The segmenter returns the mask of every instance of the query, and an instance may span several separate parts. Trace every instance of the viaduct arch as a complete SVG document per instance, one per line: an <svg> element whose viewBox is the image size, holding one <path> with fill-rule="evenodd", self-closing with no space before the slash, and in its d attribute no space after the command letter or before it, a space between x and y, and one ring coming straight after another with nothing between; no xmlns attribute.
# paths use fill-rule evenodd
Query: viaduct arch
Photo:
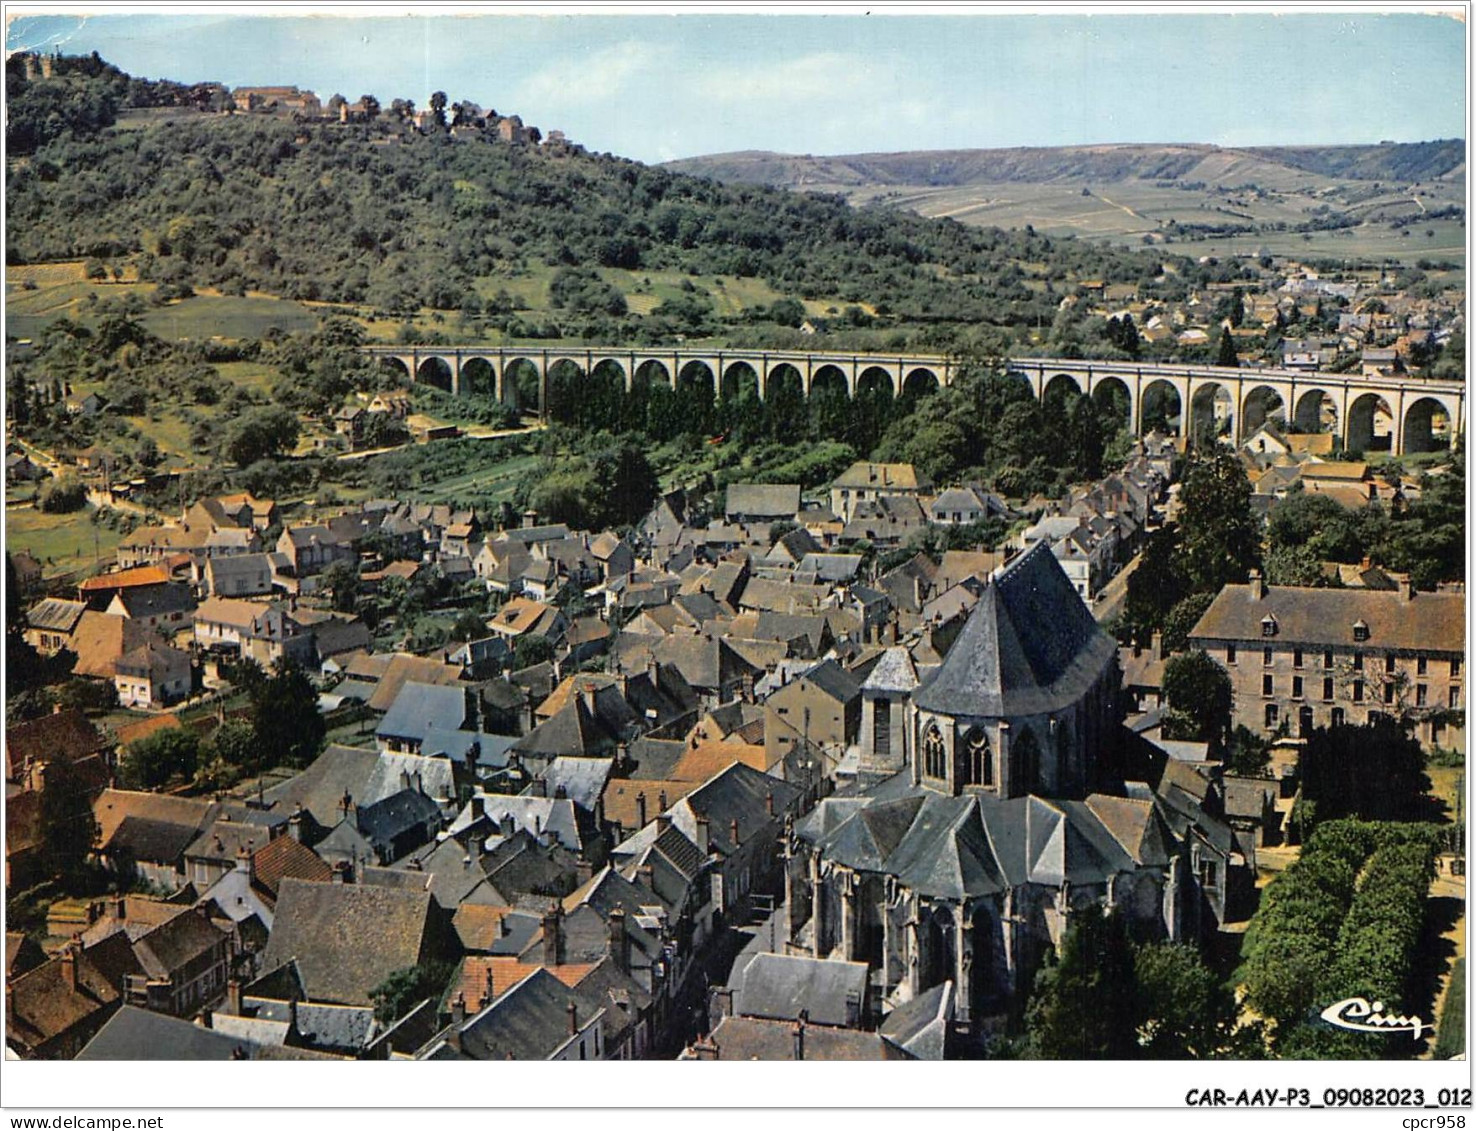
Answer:
<svg viewBox="0 0 1476 1131"><path fill-rule="evenodd" d="M1138 435L1156 425L1182 434L1191 428L1241 443L1269 420L1278 419L1299 431L1334 431L1348 452L1388 450L1396 454L1432 450L1450 443L1465 427L1465 384L1416 378L1277 369L1236 369L1206 366L1023 357L1006 362L1007 372L1028 383L1037 399L1069 389L1125 413L1127 425ZM919 395L950 385L962 368L958 359L940 356L787 351L679 349L367 346L364 353L402 370L407 380L431 383L455 395L481 393L541 414L547 411L549 375L554 368L588 377L597 370L630 391L633 384L659 381L673 386L683 373L710 375L715 393L742 384L766 400L777 386L797 384L806 399L816 387L841 387L854 399L859 390L890 387L894 396Z"/></svg>

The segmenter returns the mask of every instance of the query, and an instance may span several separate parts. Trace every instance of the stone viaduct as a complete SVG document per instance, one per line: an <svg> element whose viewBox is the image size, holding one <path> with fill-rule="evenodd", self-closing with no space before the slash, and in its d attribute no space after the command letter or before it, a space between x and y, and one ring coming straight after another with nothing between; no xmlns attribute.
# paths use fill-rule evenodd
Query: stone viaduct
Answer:
<svg viewBox="0 0 1476 1131"><path fill-rule="evenodd" d="M1348 451L1386 449L1399 454L1437 449L1464 431L1465 383L1396 376L1371 376L1279 369L1234 369L1206 366L1023 357L1008 361L1008 371L1028 383L1037 399L1068 389L1119 405L1135 433L1162 421L1172 430L1227 432L1239 444L1273 416L1303 431L1335 431ZM844 390L849 397L868 389L925 394L951 382L960 369L958 360L941 356L689 348L370 346L364 352L399 370L411 381L431 384L453 394L480 393L528 409L546 406L549 378L556 374L617 380L629 391L635 381L703 383L719 396L749 384L762 399L785 383L806 398L820 386Z"/></svg>

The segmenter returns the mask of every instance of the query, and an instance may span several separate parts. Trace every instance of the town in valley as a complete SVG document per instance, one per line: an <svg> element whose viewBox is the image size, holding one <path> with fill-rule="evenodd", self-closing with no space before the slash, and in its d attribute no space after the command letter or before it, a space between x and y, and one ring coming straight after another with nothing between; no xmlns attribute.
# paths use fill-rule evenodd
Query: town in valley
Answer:
<svg viewBox="0 0 1476 1131"><path fill-rule="evenodd" d="M1054 201L1032 225L928 213L878 173L858 199L744 178L755 160L640 164L478 104L137 78L94 55L15 50L7 57L5 1055L22 1060L506 1060L1451 1059L1465 1051L1465 141L1196 152L1189 164L1113 172L1106 146L1048 177ZM1062 190L1085 210L1128 191L1172 202L1123 236L1051 221ZM1325 1021L1351 998L1420 1024L1413 1033Z"/></svg>

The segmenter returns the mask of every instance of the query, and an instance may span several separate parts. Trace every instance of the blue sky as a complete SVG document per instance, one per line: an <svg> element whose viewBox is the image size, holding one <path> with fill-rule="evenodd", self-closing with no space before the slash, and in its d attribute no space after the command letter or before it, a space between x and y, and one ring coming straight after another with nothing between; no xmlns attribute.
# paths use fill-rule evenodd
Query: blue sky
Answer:
<svg viewBox="0 0 1476 1131"><path fill-rule="evenodd" d="M742 149L822 154L923 149L1144 142L1199 142L1226 145L1364 143L1464 136L1465 24L1447 16L1395 13L1006 15L705 13L384 16L309 15L292 8L276 16L209 14L10 17L7 50L56 45L67 53L96 51L132 74L183 81L299 85L328 95L410 97L422 106L437 88L570 136L590 148L648 161Z"/></svg>

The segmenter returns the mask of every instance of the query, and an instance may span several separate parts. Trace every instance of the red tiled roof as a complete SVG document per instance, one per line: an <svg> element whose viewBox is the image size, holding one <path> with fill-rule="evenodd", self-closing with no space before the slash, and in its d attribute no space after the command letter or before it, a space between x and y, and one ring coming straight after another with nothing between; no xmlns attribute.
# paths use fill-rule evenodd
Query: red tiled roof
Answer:
<svg viewBox="0 0 1476 1131"><path fill-rule="evenodd" d="M254 854L253 863L257 882L275 896L282 880L289 877L314 882L331 882L332 868L314 852L287 834L276 838Z"/></svg>

